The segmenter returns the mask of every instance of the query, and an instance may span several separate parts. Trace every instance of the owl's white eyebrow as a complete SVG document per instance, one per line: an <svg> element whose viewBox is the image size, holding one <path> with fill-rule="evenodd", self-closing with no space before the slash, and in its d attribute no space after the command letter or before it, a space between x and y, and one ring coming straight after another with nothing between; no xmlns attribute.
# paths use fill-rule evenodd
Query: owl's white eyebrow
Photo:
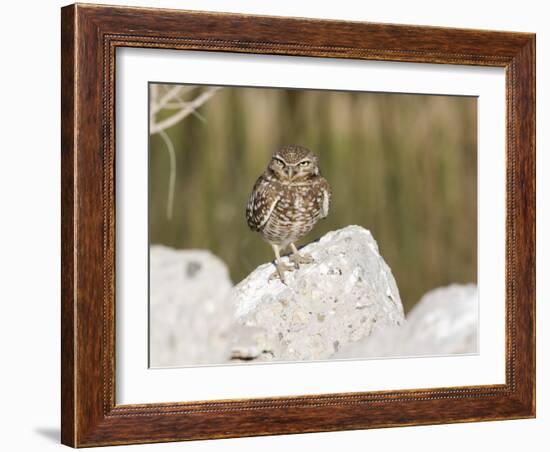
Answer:
<svg viewBox="0 0 550 452"><path fill-rule="evenodd" d="M277 160L279 160L285 164L286 165L288 165L288 163L282 158L278 155L274 155L273 158Z"/></svg>

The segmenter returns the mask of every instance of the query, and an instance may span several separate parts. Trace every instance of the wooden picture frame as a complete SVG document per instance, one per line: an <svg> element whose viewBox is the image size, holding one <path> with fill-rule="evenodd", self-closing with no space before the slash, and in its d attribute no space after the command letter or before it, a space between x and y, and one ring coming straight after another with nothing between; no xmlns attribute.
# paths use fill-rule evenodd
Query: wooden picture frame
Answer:
<svg viewBox="0 0 550 452"><path fill-rule="evenodd" d="M62 410L62 443L76 447L327 431L411 425L526 418L535 417L535 38L533 34L350 22L86 5L74 5L62 8L62 337L61 360ZM115 123L115 50L119 47L137 47L429 63L503 67L506 71L506 384L497 385L334 394L200 402L180 402L138 405L115 404Z"/></svg>

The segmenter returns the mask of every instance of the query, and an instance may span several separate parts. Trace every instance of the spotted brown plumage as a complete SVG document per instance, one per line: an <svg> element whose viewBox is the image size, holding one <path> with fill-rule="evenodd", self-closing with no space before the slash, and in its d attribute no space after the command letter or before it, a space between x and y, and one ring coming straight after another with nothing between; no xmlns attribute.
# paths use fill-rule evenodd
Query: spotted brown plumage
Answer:
<svg viewBox="0 0 550 452"><path fill-rule="evenodd" d="M320 175L318 157L305 147L292 145L284 147L274 153L265 172L256 181L248 202L246 212L247 223L252 230L259 232L266 241L271 244L275 253L278 277L284 282L284 271L291 270L303 263L308 263L312 261L311 257L299 255L294 243L311 231L318 220L328 215L331 197L330 184ZM294 265L284 264L280 258L280 252L290 245L293 253L290 258Z"/></svg>

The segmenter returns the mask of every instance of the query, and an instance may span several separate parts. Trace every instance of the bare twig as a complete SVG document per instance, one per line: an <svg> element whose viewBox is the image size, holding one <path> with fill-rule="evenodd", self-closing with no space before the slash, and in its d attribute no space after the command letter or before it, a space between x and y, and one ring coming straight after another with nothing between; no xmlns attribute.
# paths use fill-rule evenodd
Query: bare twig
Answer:
<svg viewBox="0 0 550 452"><path fill-rule="evenodd" d="M166 213L167 219L171 220L173 215L173 208L175 187L176 177L176 156L174 147L172 142L170 138L164 130L161 130L159 133L163 140L165 144L169 154L170 162L170 171L168 193L168 197L166 209Z"/></svg>
<svg viewBox="0 0 550 452"><path fill-rule="evenodd" d="M154 120L154 115L151 119L150 130L151 135L167 129L173 126L182 120L187 116L194 113L197 109L210 99L220 88L218 87L212 87L191 101L187 102L183 108L167 118L157 123Z"/></svg>
<svg viewBox="0 0 550 452"><path fill-rule="evenodd" d="M205 118L200 115L197 110L215 94L221 88L217 87L209 88L194 99L187 101L182 98L183 94L197 88L193 86L164 86L153 84L151 87L151 96L150 100L151 104L149 117L150 125L149 131L150 135L159 134L164 142L170 158L170 169L166 215L167 219L171 220L173 216L173 209L176 178L176 155L173 143L165 130L177 124L189 115L194 115L201 121L206 122ZM173 114L160 122L156 122L156 114L162 110L178 110Z"/></svg>
<svg viewBox="0 0 550 452"><path fill-rule="evenodd" d="M181 86L175 86L171 88L166 92L159 99L157 94L153 100L153 104L151 106L151 114L155 114L165 107L166 104L174 99L178 95L182 88Z"/></svg>

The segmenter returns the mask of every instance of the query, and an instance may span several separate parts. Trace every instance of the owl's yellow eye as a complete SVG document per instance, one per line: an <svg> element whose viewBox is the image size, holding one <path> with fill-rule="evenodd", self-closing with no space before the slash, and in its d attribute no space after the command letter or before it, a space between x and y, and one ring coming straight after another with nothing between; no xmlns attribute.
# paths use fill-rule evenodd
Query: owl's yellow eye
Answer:
<svg viewBox="0 0 550 452"><path fill-rule="evenodd" d="M303 161L298 164L302 167L307 167L310 163L309 161Z"/></svg>
<svg viewBox="0 0 550 452"><path fill-rule="evenodd" d="M282 161L278 159L274 158L276 159L273 159L274 164L279 167L283 167L284 165Z"/></svg>

